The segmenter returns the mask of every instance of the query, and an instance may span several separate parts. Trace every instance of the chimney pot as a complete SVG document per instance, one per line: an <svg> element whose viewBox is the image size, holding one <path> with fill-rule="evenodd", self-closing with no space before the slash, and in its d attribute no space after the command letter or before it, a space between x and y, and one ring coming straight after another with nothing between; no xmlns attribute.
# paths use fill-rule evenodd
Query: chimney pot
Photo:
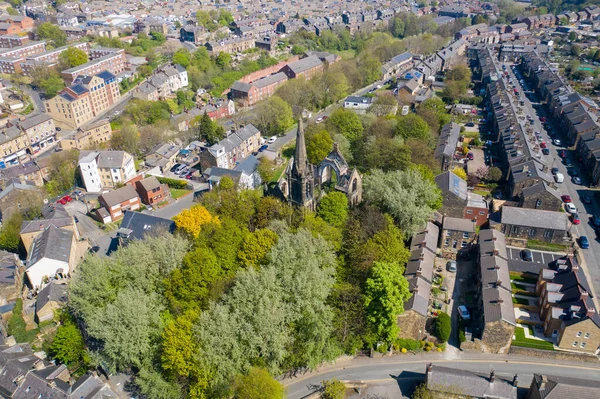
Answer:
<svg viewBox="0 0 600 399"><path fill-rule="evenodd" d="M495 372L493 369L490 374L490 383L494 383L495 379Z"/></svg>
<svg viewBox="0 0 600 399"><path fill-rule="evenodd" d="M517 387L518 383L518 376L516 373L513 378L513 386L516 387Z"/></svg>

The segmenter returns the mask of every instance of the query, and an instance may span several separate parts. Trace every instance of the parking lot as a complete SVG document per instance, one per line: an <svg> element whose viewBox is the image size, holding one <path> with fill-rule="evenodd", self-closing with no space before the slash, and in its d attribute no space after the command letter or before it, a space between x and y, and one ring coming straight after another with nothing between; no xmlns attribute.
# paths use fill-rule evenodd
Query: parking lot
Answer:
<svg viewBox="0 0 600 399"><path fill-rule="evenodd" d="M548 264L565 255L554 253L544 252L532 250L533 262L528 263ZM522 248L515 248L507 247L507 251L509 260L523 260L521 254Z"/></svg>

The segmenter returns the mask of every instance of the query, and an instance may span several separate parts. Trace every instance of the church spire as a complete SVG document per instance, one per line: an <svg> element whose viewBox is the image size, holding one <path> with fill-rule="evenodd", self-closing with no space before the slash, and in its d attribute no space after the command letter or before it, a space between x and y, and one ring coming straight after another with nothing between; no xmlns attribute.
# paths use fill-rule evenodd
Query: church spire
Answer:
<svg viewBox="0 0 600 399"><path fill-rule="evenodd" d="M292 169L292 173L297 176L302 176L306 173L307 165L307 158L305 142L304 135L304 130L302 117L300 117L298 121L298 126L296 140L296 146L295 150L294 161Z"/></svg>

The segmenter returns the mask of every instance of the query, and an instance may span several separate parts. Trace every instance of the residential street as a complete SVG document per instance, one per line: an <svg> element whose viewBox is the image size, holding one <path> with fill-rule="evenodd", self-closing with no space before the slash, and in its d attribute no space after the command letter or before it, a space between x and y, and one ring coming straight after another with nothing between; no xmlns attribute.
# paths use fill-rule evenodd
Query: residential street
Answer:
<svg viewBox="0 0 600 399"><path fill-rule="evenodd" d="M429 363L485 374L489 374L491 370L495 370L497 376L511 379L516 372L519 377L518 387L528 387L531 382L533 373L555 375L577 378L596 380L600 374L600 365L594 364L570 362L539 358L534 360L521 356L478 354L459 354L458 358L452 358L443 353L430 355L403 355L380 359L360 358L341 363L304 376L299 375L297 379L287 379L283 381L286 389L288 399L302 399L319 388L323 380L333 379L369 382L382 382L408 378L414 381L413 386L420 382L426 366ZM400 387L397 392L400 393Z"/></svg>
<svg viewBox="0 0 600 399"><path fill-rule="evenodd" d="M557 167L565 177L564 183L556 184L561 195L570 195L581 219L581 225L571 225L571 233L576 237L587 236L590 243L590 249L579 249L583 255L589 273L592 280L592 285L596 295L600 292L600 243L590 222L591 215L600 215L600 208L593 194L598 191L586 187L587 181L585 176L580 169L578 163L572 156L572 151L567 150L568 157L573 163L572 167L567 168L559 156L558 151L567 149L563 146L559 147L552 144L552 139L544 128L539 117L546 117L550 120L541 107L534 107L531 101L525 96L523 85L519 84L520 88L519 92L520 100L525 101L524 114L534 116L534 130L542 133L550 151L550 155L542 155L549 168ZM584 184L580 185L574 184L568 172L569 169L576 169ZM580 200L583 195L587 195L592 199L592 203L587 205ZM518 82L519 78L515 76L513 69L507 65L507 72ZM559 132L556 138L563 139L559 130L554 127L554 133Z"/></svg>

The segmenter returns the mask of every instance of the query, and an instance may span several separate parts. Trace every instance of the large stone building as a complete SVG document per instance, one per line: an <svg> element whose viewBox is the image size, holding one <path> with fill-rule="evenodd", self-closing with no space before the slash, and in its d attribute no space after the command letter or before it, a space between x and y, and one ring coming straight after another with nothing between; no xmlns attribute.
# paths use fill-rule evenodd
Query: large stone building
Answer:
<svg viewBox="0 0 600 399"><path fill-rule="evenodd" d="M110 72L106 70L95 75L89 76L79 76L73 85L63 90L56 96L49 100L45 101L46 112L50 114L58 123L72 129L78 128L89 122L94 118L100 115L115 103L120 97L119 85L115 76Z"/></svg>
<svg viewBox="0 0 600 399"><path fill-rule="evenodd" d="M295 153L293 159L291 159L284 173L279 180L277 187L277 193L294 205L315 210L321 197L324 193L323 186L331 183L334 189L345 193L351 206L358 205L362 200L362 177L355 168L350 168L338 148L337 144L334 144L334 148L319 165L313 165L309 163L306 152L303 121L300 117L298 124Z"/></svg>
<svg viewBox="0 0 600 399"><path fill-rule="evenodd" d="M75 149L82 150L97 149L100 147L107 146L112 136L112 129L108 118L79 127L73 134L72 134L63 138L60 142L61 148L64 150Z"/></svg>
<svg viewBox="0 0 600 399"><path fill-rule="evenodd" d="M79 76L90 76L98 74L104 71L108 71L112 74L117 75L125 71L127 63L126 57L123 49L94 49L97 51L90 50L90 56L92 59L87 63L62 71L61 75L67 84L71 84ZM96 58L94 57L105 53L107 54ZM99 51L101 50L106 50L103 52Z"/></svg>
<svg viewBox="0 0 600 399"><path fill-rule="evenodd" d="M215 144L209 147L202 147L199 156L201 165L203 170L210 167L215 167L227 169L235 169L236 163L241 161L259 149L260 145L260 130L250 124L242 128L228 133L227 137Z"/></svg>

